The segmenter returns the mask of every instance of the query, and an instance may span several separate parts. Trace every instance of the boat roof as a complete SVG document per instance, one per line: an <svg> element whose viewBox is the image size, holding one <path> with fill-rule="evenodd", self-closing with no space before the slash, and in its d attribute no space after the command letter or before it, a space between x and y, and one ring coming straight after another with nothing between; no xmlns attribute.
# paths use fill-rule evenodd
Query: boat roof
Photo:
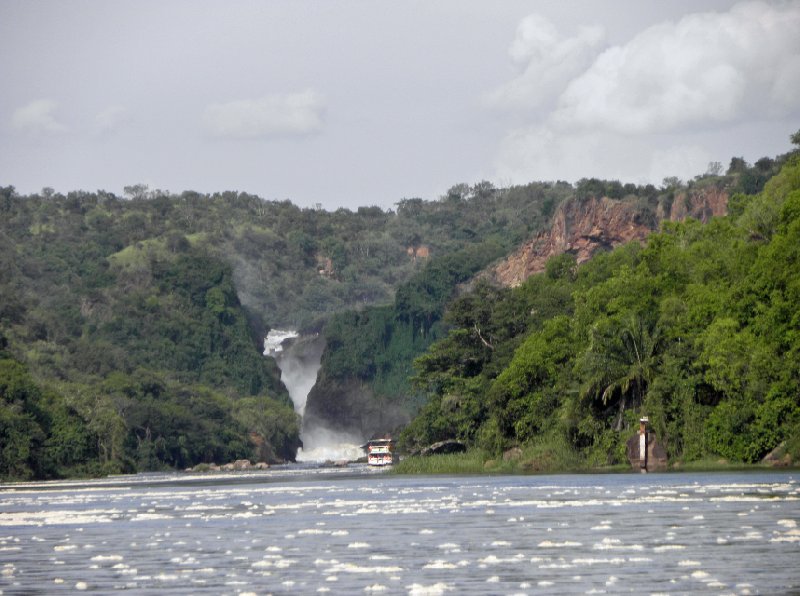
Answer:
<svg viewBox="0 0 800 596"><path fill-rule="evenodd" d="M394 444L394 439L389 439L384 438L380 439L371 439L361 446L362 450L372 446L389 446Z"/></svg>

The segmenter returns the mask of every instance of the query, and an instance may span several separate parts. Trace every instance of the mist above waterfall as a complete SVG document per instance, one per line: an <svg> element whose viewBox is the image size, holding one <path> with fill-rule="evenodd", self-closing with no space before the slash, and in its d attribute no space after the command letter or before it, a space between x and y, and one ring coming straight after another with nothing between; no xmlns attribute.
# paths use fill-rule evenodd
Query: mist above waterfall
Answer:
<svg viewBox="0 0 800 596"><path fill-rule="evenodd" d="M296 412L303 416L308 395L316 382L325 342L319 335L302 336L295 330L270 330L264 341L264 355L274 357L281 372L281 379L288 391ZM298 451L296 459L302 461L354 460L364 455L360 447L363 442L363 437L332 430L319 423L308 426L304 425L300 436L304 446Z"/></svg>

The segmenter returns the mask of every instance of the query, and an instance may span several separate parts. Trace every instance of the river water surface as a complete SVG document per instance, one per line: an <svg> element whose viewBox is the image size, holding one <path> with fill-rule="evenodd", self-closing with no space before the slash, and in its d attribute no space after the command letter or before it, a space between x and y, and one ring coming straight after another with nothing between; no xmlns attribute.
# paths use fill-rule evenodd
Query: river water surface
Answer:
<svg viewBox="0 0 800 596"><path fill-rule="evenodd" d="M59 482L0 486L0 592L7 594L126 590L140 595L170 592L222 594L541 594L588 593L687 594L783 594L800 592L800 486L794 473L417 477L393 476L360 467L324 469L301 465L253 473L202 475L141 475L81 482Z"/></svg>

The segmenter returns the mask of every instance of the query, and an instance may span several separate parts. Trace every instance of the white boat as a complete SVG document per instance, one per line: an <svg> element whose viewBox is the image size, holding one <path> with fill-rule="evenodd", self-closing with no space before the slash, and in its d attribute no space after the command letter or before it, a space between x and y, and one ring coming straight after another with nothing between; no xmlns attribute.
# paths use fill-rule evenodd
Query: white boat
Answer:
<svg viewBox="0 0 800 596"><path fill-rule="evenodd" d="M373 466L384 466L394 464L397 460L397 455L395 451L393 439L374 439L367 442L363 447L367 452L367 464Z"/></svg>

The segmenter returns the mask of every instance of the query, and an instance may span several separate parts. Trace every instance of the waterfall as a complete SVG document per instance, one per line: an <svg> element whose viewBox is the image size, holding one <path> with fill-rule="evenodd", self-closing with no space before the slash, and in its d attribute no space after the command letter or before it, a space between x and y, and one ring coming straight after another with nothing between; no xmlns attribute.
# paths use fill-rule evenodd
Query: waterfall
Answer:
<svg viewBox="0 0 800 596"><path fill-rule="evenodd" d="M324 340L317 335L309 336L301 336L296 330L280 330L272 329L264 340L264 355L274 357L281 372L281 379L288 391L296 412L303 416L308 395L316 382L317 374L321 366L321 359L324 348ZM303 446L297 453L297 461L315 462L353 460L364 455L360 447L364 438L345 433L334 431L321 425L310 428L303 428L301 435Z"/></svg>

